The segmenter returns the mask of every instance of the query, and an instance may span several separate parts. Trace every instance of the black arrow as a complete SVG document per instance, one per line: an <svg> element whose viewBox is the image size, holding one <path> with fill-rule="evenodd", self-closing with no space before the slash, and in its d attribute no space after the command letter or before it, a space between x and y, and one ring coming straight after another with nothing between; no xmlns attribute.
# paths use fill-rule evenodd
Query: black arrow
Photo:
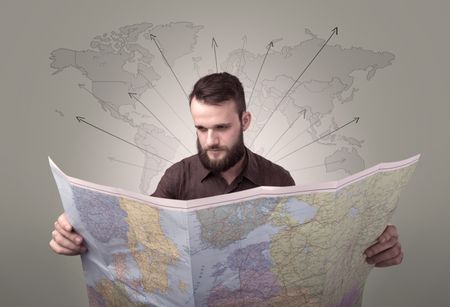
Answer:
<svg viewBox="0 0 450 307"><path fill-rule="evenodd" d="M170 65L163 52L158 43L155 35L151 34L150 35L151 40L153 40L155 44L162 56L164 60L170 69L175 78L179 85L186 97L187 99L188 97L188 96L181 83Z"/></svg>
<svg viewBox="0 0 450 307"><path fill-rule="evenodd" d="M191 127L187 124L185 120L183 120L168 102L161 94L157 89L144 74L139 68L138 70L138 74L139 74L147 81L146 83L149 87L150 88L155 91L155 92L166 105L170 108L172 112L183 124L187 129L189 131L192 133ZM132 98L131 95L130 98Z"/></svg>
<svg viewBox="0 0 450 307"><path fill-rule="evenodd" d="M320 118L319 117L316 121L311 124L305 129L297 134L283 146L276 151L272 156L277 156L275 155L287 146L297 138L319 122L320 122ZM305 110L305 115L306 113L306 108Z"/></svg>
<svg viewBox="0 0 450 307"><path fill-rule="evenodd" d="M85 84L81 83L79 83L78 86L80 89L84 90L89 93L94 97L96 97L94 93L86 88Z"/></svg>
<svg viewBox="0 0 450 307"><path fill-rule="evenodd" d="M127 165L136 167L142 169L147 169L149 170L158 172L160 170L156 169L147 167L140 165L125 161L117 159L118 158L112 157L111 156L107 158L109 159L109 160L114 162L121 163Z"/></svg>
<svg viewBox="0 0 450 307"><path fill-rule="evenodd" d="M332 134L337 131L354 122L357 123L358 123L359 119L359 117L355 117L353 120L330 132L324 135L297 149L287 154L275 161L276 162L277 162L306 147Z"/></svg>
<svg viewBox="0 0 450 307"><path fill-rule="evenodd" d="M274 45L272 40L267 46L267 51L265 55L262 63L258 73L249 99L248 102L247 108L249 107L254 91L255 88L261 72L267 57L270 50Z"/></svg>
<svg viewBox="0 0 450 307"><path fill-rule="evenodd" d="M216 49L218 46L216 41L214 37L212 39L212 46L211 46L214 50L215 61L216 69L216 73L218 73L218 67L217 58Z"/></svg>
<svg viewBox="0 0 450 307"><path fill-rule="evenodd" d="M154 156L170 163L173 164L173 162L162 157L143 148L126 140L111 133L88 122L84 120L86 119L85 118L80 116L76 116L76 120L77 118L78 122L82 122L92 127L120 140L126 143L144 151Z"/></svg>
<svg viewBox="0 0 450 307"><path fill-rule="evenodd" d="M291 173L294 172L300 171L308 169L320 167L335 164L341 164L345 162L346 160L346 158L343 158L339 160L326 163L315 165L301 168L290 170Z"/></svg>
<svg viewBox="0 0 450 307"><path fill-rule="evenodd" d="M132 93L130 92L128 93L131 99L135 99L137 101L154 117L166 130L167 131L177 140L179 144L183 146L191 155L193 153L186 147L164 123L147 107L141 100L136 97L137 95L136 93Z"/></svg>
<svg viewBox="0 0 450 307"><path fill-rule="evenodd" d="M271 147L266 154L266 156L269 155L269 154L271 151L278 143L287 132L297 121L300 117L300 114L285 130L282 134L277 140ZM299 114L302 113L304 114L303 118L305 118L306 114L306 109L303 109L303 110L299 112Z"/></svg>
<svg viewBox="0 0 450 307"><path fill-rule="evenodd" d="M275 108L272 112L269 117L266 121L253 140L250 146L252 146L257 138L270 120L275 112L278 108L282 102L288 95L295 85L303 75L309 67L317 57L333 36L338 33L338 27L335 27L332 31L332 33L319 50L304 69L300 74L289 89L287 90L285 94L282 98L277 104Z"/></svg>

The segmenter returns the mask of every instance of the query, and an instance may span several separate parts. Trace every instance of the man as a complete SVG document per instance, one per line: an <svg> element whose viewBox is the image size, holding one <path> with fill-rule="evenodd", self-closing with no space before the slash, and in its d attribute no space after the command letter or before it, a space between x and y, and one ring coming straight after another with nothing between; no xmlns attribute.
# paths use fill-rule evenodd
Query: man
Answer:
<svg viewBox="0 0 450 307"><path fill-rule="evenodd" d="M197 142L198 154L184 159L168 168L159 183L156 190L152 195L156 197L178 199L193 199L240 191L260 186L289 186L295 184L288 171L249 150L244 144L243 133L249 126L251 121L251 114L247 112L244 93L242 85L236 77L226 73L215 73L202 78L195 84L189 99L191 113L197 132ZM375 243L365 251L367 262L379 267L389 266L401 263L403 255L395 226L389 225ZM75 255L86 252L82 237L77 234L67 220L66 215L62 214L55 223L55 227L50 244L51 249L58 254Z"/></svg>

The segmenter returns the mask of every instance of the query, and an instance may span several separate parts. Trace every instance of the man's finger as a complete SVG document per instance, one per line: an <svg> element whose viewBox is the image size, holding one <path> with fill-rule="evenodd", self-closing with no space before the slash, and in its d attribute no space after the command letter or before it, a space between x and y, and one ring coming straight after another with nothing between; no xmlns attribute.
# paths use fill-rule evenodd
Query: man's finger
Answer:
<svg viewBox="0 0 450 307"><path fill-rule="evenodd" d="M54 241L61 247L71 250L75 252L80 252L82 246L80 245L78 245L69 240L59 233L59 232L55 230L52 232L52 236L53 240Z"/></svg>
<svg viewBox="0 0 450 307"><path fill-rule="evenodd" d="M63 255L68 255L70 256L77 255L81 252L71 250L59 245L53 238L49 243L50 247L55 253Z"/></svg>
<svg viewBox="0 0 450 307"><path fill-rule="evenodd" d="M57 220L58 224L67 231L72 231L72 226L69 222L65 213L64 213L60 215Z"/></svg>
<svg viewBox="0 0 450 307"><path fill-rule="evenodd" d="M401 254L396 257L395 258L380 262L375 265L377 267L385 267L394 265L398 265L398 264L402 263L404 255L403 253L399 253Z"/></svg>
<svg viewBox="0 0 450 307"><path fill-rule="evenodd" d="M66 230L57 222L55 222L55 230L57 231L63 236L67 239L74 243L78 245L82 243L83 239L82 237L75 232L74 231L70 232Z"/></svg>
<svg viewBox="0 0 450 307"><path fill-rule="evenodd" d="M365 255L369 258L370 258L378 254L383 251L393 247L398 241L396 236L392 237L387 241L386 241L383 243L376 243L367 249L366 248Z"/></svg>
<svg viewBox="0 0 450 307"><path fill-rule="evenodd" d="M395 225L388 225L383 232L378 238L377 241L381 243L387 242L388 241L393 237L398 238L399 237L398 232Z"/></svg>
<svg viewBox="0 0 450 307"><path fill-rule="evenodd" d="M376 264L384 262L393 259L397 258L401 253L402 255L401 247L400 243L397 242L394 246L375 255L366 259L369 264Z"/></svg>

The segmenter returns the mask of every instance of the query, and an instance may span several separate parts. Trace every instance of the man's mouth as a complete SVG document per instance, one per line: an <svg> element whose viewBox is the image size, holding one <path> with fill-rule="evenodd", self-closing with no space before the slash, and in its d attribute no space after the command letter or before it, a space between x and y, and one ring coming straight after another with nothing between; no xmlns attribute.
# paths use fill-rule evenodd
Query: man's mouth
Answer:
<svg viewBox="0 0 450 307"><path fill-rule="evenodd" d="M225 151L222 149L210 149L206 151L210 153L209 154L210 158L215 159L219 158L219 157L223 154L221 153Z"/></svg>
<svg viewBox="0 0 450 307"><path fill-rule="evenodd" d="M205 151L210 151L214 152L223 151L226 149L224 148L219 147L217 148L210 148Z"/></svg>

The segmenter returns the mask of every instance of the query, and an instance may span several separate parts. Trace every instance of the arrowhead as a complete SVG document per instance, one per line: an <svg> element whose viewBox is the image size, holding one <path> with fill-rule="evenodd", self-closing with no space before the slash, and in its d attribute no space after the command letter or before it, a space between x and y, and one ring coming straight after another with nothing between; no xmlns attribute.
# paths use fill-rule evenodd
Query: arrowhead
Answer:
<svg viewBox="0 0 450 307"><path fill-rule="evenodd" d="M213 46L218 47L218 45L214 37L213 36L212 43L211 47L215 47Z"/></svg>
<svg viewBox="0 0 450 307"><path fill-rule="evenodd" d="M358 124L358 122L360 118L359 117L355 117L354 119L356 124L357 122Z"/></svg>
<svg viewBox="0 0 450 307"><path fill-rule="evenodd" d="M152 34L150 34L150 36L151 40L155 40L156 38L156 36Z"/></svg>
<svg viewBox="0 0 450 307"><path fill-rule="evenodd" d="M135 97L137 94L138 93L128 92L129 96L131 99L135 98Z"/></svg>
<svg viewBox="0 0 450 307"><path fill-rule="evenodd" d="M85 118L80 116L76 116L76 118L78 121L79 122L83 121Z"/></svg>
<svg viewBox="0 0 450 307"><path fill-rule="evenodd" d="M274 47L274 44L272 40L267 46L267 48L271 48Z"/></svg>
<svg viewBox="0 0 450 307"><path fill-rule="evenodd" d="M336 27L332 30L334 33L334 34L338 35L338 27Z"/></svg>
<svg viewBox="0 0 450 307"><path fill-rule="evenodd" d="M304 109L298 113L303 113L303 116L305 120L306 114L306 109Z"/></svg>

